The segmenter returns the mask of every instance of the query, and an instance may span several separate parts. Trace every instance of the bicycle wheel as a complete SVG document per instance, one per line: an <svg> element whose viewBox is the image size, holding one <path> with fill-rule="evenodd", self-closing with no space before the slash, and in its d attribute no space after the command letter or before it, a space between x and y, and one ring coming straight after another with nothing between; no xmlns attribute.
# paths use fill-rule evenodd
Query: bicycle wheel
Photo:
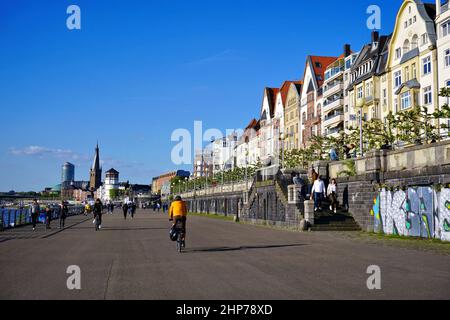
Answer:
<svg viewBox="0 0 450 320"><path fill-rule="evenodd" d="M182 242L181 233L178 233L177 244L177 250L180 254L182 251Z"/></svg>

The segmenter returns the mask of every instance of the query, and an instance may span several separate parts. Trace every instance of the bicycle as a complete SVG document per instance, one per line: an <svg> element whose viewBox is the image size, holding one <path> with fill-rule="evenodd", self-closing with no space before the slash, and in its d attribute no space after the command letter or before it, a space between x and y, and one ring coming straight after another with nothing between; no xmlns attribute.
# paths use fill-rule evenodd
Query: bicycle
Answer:
<svg viewBox="0 0 450 320"><path fill-rule="evenodd" d="M177 246L177 252L181 253L183 248L185 247L185 241L182 240L184 237L183 223L181 219L177 219L175 226L175 228L177 235L176 248Z"/></svg>

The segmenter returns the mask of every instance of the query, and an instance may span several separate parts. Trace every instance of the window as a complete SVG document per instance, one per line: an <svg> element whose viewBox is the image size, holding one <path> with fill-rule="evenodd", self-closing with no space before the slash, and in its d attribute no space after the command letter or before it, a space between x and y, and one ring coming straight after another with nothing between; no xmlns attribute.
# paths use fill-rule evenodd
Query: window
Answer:
<svg viewBox="0 0 450 320"><path fill-rule="evenodd" d="M402 53L401 48L397 48L395 52L396 52L396 59L400 59L401 57L401 51Z"/></svg>
<svg viewBox="0 0 450 320"><path fill-rule="evenodd" d="M431 86L427 86L429 87L424 88L424 104L427 105L431 104L432 102L432 95Z"/></svg>
<svg viewBox="0 0 450 320"><path fill-rule="evenodd" d="M415 63L413 64L412 65L412 78L415 79L417 78L417 68Z"/></svg>
<svg viewBox="0 0 450 320"><path fill-rule="evenodd" d="M417 20L417 17L415 15L413 18L413 22L414 24Z"/></svg>
<svg viewBox="0 0 450 320"><path fill-rule="evenodd" d="M357 99L362 99L363 97L363 89L364 88L360 87L357 89Z"/></svg>
<svg viewBox="0 0 450 320"><path fill-rule="evenodd" d="M431 73L431 57L427 57L423 59L423 74L426 75Z"/></svg>
<svg viewBox="0 0 450 320"><path fill-rule="evenodd" d="M383 89L383 105L387 105L387 89Z"/></svg>
<svg viewBox="0 0 450 320"><path fill-rule="evenodd" d="M426 45L428 42L428 33L427 35L426 33L422 35L422 45Z"/></svg>
<svg viewBox="0 0 450 320"><path fill-rule="evenodd" d="M449 67L450 65L450 49L448 49L444 51L445 67Z"/></svg>
<svg viewBox="0 0 450 320"><path fill-rule="evenodd" d="M407 109L411 107L411 97L410 92L406 92L402 94L401 95L401 109L403 110Z"/></svg>
<svg viewBox="0 0 450 320"><path fill-rule="evenodd" d="M372 84L371 82L367 84L366 87L366 92L365 96L367 97L371 97L372 93Z"/></svg>
<svg viewBox="0 0 450 320"><path fill-rule="evenodd" d="M418 47L418 36L416 35L414 35L412 39L411 45L411 49L414 49Z"/></svg>
<svg viewBox="0 0 450 320"><path fill-rule="evenodd" d="M442 27L442 37L445 37L450 34L450 20L447 20L447 21L443 23L441 29Z"/></svg>
<svg viewBox="0 0 450 320"><path fill-rule="evenodd" d="M395 85L396 88L401 86L402 82L401 71L398 71L394 73L394 77Z"/></svg>
<svg viewBox="0 0 450 320"><path fill-rule="evenodd" d="M409 81L410 79L409 67L405 67L405 81Z"/></svg>

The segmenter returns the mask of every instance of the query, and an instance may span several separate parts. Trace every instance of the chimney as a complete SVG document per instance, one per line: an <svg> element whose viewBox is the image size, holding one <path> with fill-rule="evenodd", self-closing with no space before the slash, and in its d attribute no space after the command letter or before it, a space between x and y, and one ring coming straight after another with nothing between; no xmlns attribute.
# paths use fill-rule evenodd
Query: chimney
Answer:
<svg viewBox="0 0 450 320"><path fill-rule="evenodd" d="M372 44L380 42L379 41L379 32L377 31L372 31Z"/></svg>
<svg viewBox="0 0 450 320"><path fill-rule="evenodd" d="M351 48L350 44L345 44L344 47L344 52L345 58L346 58L351 55Z"/></svg>
<svg viewBox="0 0 450 320"><path fill-rule="evenodd" d="M441 0L436 0L436 17L439 17L441 13L442 10L441 5Z"/></svg>

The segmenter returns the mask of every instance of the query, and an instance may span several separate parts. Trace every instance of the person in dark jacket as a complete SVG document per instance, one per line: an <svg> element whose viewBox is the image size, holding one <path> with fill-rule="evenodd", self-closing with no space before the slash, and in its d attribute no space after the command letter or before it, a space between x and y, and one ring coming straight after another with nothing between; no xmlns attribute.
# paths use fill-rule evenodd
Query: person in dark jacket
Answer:
<svg viewBox="0 0 450 320"><path fill-rule="evenodd" d="M69 211L67 204L65 201L62 201L61 205L60 216L60 229L63 229L65 226L65 221L68 215L68 211Z"/></svg>
<svg viewBox="0 0 450 320"><path fill-rule="evenodd" d="M38 202L37 199L34 199L32 204L31 207L31 214L33 229L33 231L35 231L36 225L39 217L40 211L40 207Z"/></svg>
<svg viewBox="0 0 450 320"><path fill-rule="evenodd" d="M128 204L125 202L124 202L122 207L124 216L125 221L127 219L128 209Z"/></svg>
<svg viewBox="0 0 450 320"><path fill-rule="evenodd" d="M46 210L45 208L46 218L46 230L51 229L51 222L53 210L50 205L47 205Z"/></svg>
<svg viewBox="0 0 450 320"><path fill-rule="evenodd" d="M96 223L96 228L97 230L102 228L102 217L103 205L100 199L97 199L94 205L93 212Z"/></svg>
<svg viewBox="0 0 450 320"><path fill-rule="evenodd" d="M136 212L137 206L135 202L134 201L131 205L131 215L133 219Z"/></svg>

